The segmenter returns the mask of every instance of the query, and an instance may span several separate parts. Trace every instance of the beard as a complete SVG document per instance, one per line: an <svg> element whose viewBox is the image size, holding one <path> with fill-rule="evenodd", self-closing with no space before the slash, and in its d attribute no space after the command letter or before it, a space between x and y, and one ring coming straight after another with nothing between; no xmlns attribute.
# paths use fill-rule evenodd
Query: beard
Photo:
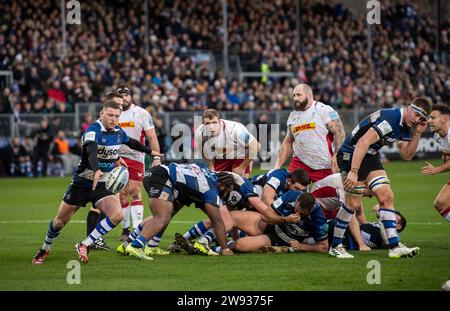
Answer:
<svg viewBox="0 0 450 311"><path fill-rule="evenodd" d="M308 102L308 99L304 99L303 101L294 101L295 110L298 111L304 111L306 106L307 106Z"/></svg>

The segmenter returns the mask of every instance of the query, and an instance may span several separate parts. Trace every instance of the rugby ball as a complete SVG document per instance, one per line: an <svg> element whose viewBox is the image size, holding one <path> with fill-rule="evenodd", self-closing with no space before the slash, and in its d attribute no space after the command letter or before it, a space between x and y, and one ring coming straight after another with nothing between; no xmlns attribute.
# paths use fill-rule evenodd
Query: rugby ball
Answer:
<svg viewBox="0 0 450 311"><path fill-rule="evenodd" d="M123 166L119 166L115 168L109 173L109 174L106 180L106 189L112 192L113 193L117 193L121 191L127 184L129 179L129 173L127 168Z"/></svg>

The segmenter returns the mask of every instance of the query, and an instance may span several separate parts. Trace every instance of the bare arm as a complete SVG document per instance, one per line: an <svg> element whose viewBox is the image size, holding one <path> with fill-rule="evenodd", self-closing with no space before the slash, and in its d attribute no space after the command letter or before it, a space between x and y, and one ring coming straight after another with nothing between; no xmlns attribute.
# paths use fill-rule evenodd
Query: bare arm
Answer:
<svg viewBox="0 0 450 311"><path fill-rule="evenodd" d="M286 161L292 154L293 149L292 148L293 139L288 133L282 143L280 149L274 168L274 169L278 169L282 167Z"/></svg>
<svg viewBox="0 0 450 311"><path fill-rule="evenodd" d="M270 186L269 185L265 185L263 189L263 193L262 198L263 202L269 206L271 206L275 200L276 195L276 191Z"/></svg>
<svg viewBox="0 0 450 311"><path fill-rule="evenodd" d="M370 250L370 246L369 248L364 242L363 238L362 238L360 229L359 224L356 218L356 217L353 216L349 224L349 227L348 227L351 234L354 238L357 244L360 251L365 251Z"/></svg>
<svg viewBox="0 0 450 311"><path fill-rule="evenodd" d="M221 216L220 208L219 208L208 203L205 203L205 211L209 218L210 218L216 237L217 240L222 249L222 253L232 255L232 253L229 249L227 245L226 233L224 223Z"/></svg>
<svg viewBox="0 0 450 311"><path fill-rule="evenodd" d="M307 252L313 252L326 253L328 250L328 242L325 238L325 240L320 241L315 244L311 245L301 243L295 240L291 242L291 246L294 250L295 251L300 252L298 251Z"/></svg>
<svg viewBox="0 0 450 311"><path fill-rule="evenodd" d="M151 149L160 153L160 148L158 140L155 129L153 128L144 131L146 136L150 143ZM154 159L152 165L153 166L162 164L161 163L161 159L155 158Z"/></svg>
<svg viewBox="0 0 450 311"><path fill-rule="evenodd" d="M232 171L243 177L245 173L245 169L256 159L258 152L260 148L260 144L254 137L247 146L248 146L248 152L245 157L244 161L237 167Z"/></svg>
<svg viewBox="0 0 450 311"><path fill-rule="evenodd" d="M273 224L278 224L295 223L299 221L300 219L298 215L294 214L292 214L286 217L278 215L278 214L267 205L263 203L259 197L252 197L248 198L248 200L251 205L252 206L263 216L263 220L268 223Z"/></svg>
<svg viewBox="0 0 450 311"><path fill-rule="evenodd" d="M417 150L418 145L420 140L421 134L425 131L427 126L425 121L422 123L418 125L417 125L412 134L412 138L410 142L398 142L398 146L400 154L400 157L404 160L411 160L414 156Z"/></svg>
<svg viewBox="0 0 450 311"><path fill-rule="evenodd" d="M450 171L450 161L447 161L447 162L441 165L436 167L429 163L430 162L425 162L426 164L426 166L422 167L422 174L426 176L433 175L441 173Z"/></svg>
<svg viewBox="0 0 450 311"><path fill-rule="evenodd" d="M336 156L339 149L343 143L345 138L345 130L341 120L338 118L327 123L327 127L330 132L334 134L333 151L334 149L331 166L333 172L338 172L339 170L337 163Z"/></svg>

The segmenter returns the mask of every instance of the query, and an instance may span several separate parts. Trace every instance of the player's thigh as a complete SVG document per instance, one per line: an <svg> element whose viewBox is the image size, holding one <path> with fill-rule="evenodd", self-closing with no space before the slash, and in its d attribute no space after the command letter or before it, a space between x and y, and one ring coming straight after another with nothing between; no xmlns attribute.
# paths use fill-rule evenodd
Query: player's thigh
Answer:
<svg viewBox="0 0 450 311"><path fill-rule="evenodd" d="M68 223L74 214L78 211L79 207L77 206L71 205L63 201L61 201L56 216L54 220L56 222L54 226L59 227L63 226Z"/></svg>
<svg viewBox="0 0 450 311"><path fill-rule="evenodd" d="M438 194L434 202L434 205L442 210L446 209L450 204L450 184L446 184L441 190Z"/></svg>
<svg viewBox="0 0 450 311"><path fill-rule="evenodd" d="M143 185L142 181L138 180L131 180L131 178L128 182L127 189L128 187L128 196L132 198L133 199L141 199L142 197L142 185Z"/></svg>
<svg viewBox="0 0 450 311"><path fill-rule="evenodd" d="M111 194L102 198L95 202L95 207L102 211L103 213L113 221L115 221L112 219L120 220L118 219L123 217L123 215L122 210L119 198L115 195Z"/></svg>
<svg viewBox="0 0 450 311"><path fill-rule="evenodd" d="M261 235L266 227L262 219L262 215L258 212L246 211L232 211L230 214L233 220L234 228L236 228L247 233L247 234L252 236Z"/></svg>
<svg viewBox="0 0 450 311"><path fill-rule="evenodd" d="M238 239L235 246L236 250L243 252L256 252L261 248L265 246L270 246L271 242L268 236L264 234L256 236L249 236Z"/></svg>
<svg viewBox="0 0 450 311"><path fill-rule="evenodd" d="M163 220L165 223L169 221L171 219L174 208L174 204L170 201L156 198L150 198L149 200L149 204L153 217L156 218Z"/></svg>
<svg viewBox="0 0 450 311"><path fill-rule="evenodd" d="M221 215L225 228L226 231L228 231L232 229L234 224L233 221L233 220L228 209L225 205L224 205L220 207L220 211Z"/></svg>

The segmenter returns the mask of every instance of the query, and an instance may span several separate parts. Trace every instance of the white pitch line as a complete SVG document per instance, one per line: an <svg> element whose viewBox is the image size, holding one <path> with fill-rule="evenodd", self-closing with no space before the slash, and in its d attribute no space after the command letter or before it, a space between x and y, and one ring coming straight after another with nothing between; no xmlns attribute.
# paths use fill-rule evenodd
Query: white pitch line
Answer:
<svg viewBox="0 0 450 311"><path fill-rule="evenodd" d="M49 223L50 219L48 220L30 220L4 221L0 221L0 224L23 224L44 223ZM425 226L430 225L442 225L445 223L435 222L409 222L406 224L411 225L421 225ZM174 220L175 221L171 221L171 223L180 224L193 224L198 222L199 220L186 221ZM70 223L85 224L86 222L87 221L81 220L71 220Z"/></svg>

